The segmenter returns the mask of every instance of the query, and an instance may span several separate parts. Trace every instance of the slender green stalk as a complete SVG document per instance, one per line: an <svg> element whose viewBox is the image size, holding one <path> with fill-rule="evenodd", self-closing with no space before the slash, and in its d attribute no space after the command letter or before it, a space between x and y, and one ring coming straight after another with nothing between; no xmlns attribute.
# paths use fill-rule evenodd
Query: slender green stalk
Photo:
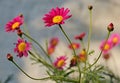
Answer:
<svg viewBox="0 0 120 83"><path fill-rule="evenodd" d="M89 12L90 16L90 22L88 35L88 41L87 54L88 54L90 46L90 42L92 31L92 10L89 10L90 14Z"/></svg>
<svg viewBox="0 0 120 83"><path fill-rule="evenodd" d="M41 49L48 58L52 65L52 61L42 46L35 40L31 37L25 33L23 33L24 35L37 44Z"/></svg>
<svg viewBox="0 0 120 83"><path fill-rule="evenodd" d="M60 29L70 44L71 46L72 44L72 42L71 41L64 30L63 29L61 25L59 24ZM78 60L77 62L77 66L79 71L79 83L80 83L81 77L81 72ZM76 56L77 56L74 48L72 46L72 49L75 57Z"/></svg>
<svg viewBox="0 0 120 83"><path fill-rule="evenodd" d="M38 61L39 61L48 68L50 69L50 68L54 69L54 67L48 63L45 61L47 60L45 60L41 57L40 56L36 57L35 54L30 51L29 50L30 55L31 55Z"/></svg>
<svg viewBox="0 0 120 83"><path fill-rule="evenodd" d="M29 75L20 67L19 68L18 64L14 61L11 62L22 72L28 77L34 80L45 80L50 79L50 77L40 78L36 78L32 77Z"/></svg>
<svg viewBox="0 0 120 83"><path fill-rule="evenodd" d="M84 69L86 70L90 68L96 64L100 58L102 54L103 50L102 49L98 57L93 64L91 64L88 68ZM106 43L110 35L110 31L109 30L105 43Z"/></svg>
<svg viewBox="0 0 120 83"><path fill-rule="evenodd" d="M74 79L67 78L63 76L57 76L51 75L50 77L40 78L36 78L32 77L29 75L20 67L18 65L14 60L10 61L22 72L24 73L22 74L24 74L28 77L34 80L46 80L50 79L57 80L61 80L62 79L64 81L76 83L78 83L78 81Z"/></svg>
<svg viewBox="0 0 120 83"><path fill-rule="evenodd" d="M71 46L72 44L72 42L71 41L65 32L60 24L59 25L60 29L64 35L67 39L70 44ZM76 57L76 53L74 48L72 47L73 52Z"/></svg>

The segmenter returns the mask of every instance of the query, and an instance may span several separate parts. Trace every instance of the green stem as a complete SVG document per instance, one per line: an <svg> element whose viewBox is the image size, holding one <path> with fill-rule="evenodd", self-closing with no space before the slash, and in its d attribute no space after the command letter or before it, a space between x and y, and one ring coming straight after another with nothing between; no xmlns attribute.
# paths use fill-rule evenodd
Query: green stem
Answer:
<svg viewBox="0 0 120 83"><path fill-rule="evenodd" d="M90 16L90 22L88 35L88 41L87 54L88 54L90 46L90 42L92 31L92 10L89 10L90 14L89 12Z"/></svg>
<svg viewBox="0 0 120 83"><path fill-rule="evenodd" d="M40 78L36 78L32 77L29 75L20 67L19 68L18 64L14 61L11 62L22 72L28 77L34 80L43 80L50 79L50 77Z"/></svg>
<svg viewBox="0 0 120 83"><path fill-rule="evenodd" d="M102 49L98 57L93 64L91 64L88 68L84 69L86 70L90 68L96 64L100 58L102 54L103 50ZM106 43L107 42L110 35L110 33L109 31L105 42Z"/></svg>
<svg viewBox="0 0 120 83"><path fill-rule="evenodd" d="M72 44L72 42L71 41L65 32L60 24L59 25L60 29L64 35L67 39L70 44L71 46ZM74 48L72 47L73 52L76 57L76 53Z"/></svg>
<svg viewBox="0 0 120 83"><path fill-rule="evenodd" d="M41 78L36 78L32 77L29 75L20 67L18 65L16 62L12 60L11 62L22 72L24 73L22 74L24 74L28 77L34 80L45 80L50 79L57 80L61 80L61 79L68 82L78 83L78 81L76 80L72 80L74 79L67 78L63 76L55 76L53 75L49 77Z"/></svg>
<svg viewBox="0 0 120 83"><path fill-rule="evenodd" d="M40 62L48 68L48 66L50 70L50 68L54 69L54 67L48 63L45 61L47 60L45 60L41 57L40 56L36 57L35 54L30 51L29 50L30 55L32 55L36 60Z"/></svg>
<svg viewBox="0 0 120 83"><path fill-rule="evenodd" d="M48 58L52 65L52 61L44 49L38 42L28 35L24 33L23 32L24 35L37 44L41 49Z"/></svg>
<svg viewBox="0 0 120 83"><path fill-rule="evenodd" d="M66 38L70 44L71 46L72 44L72 42L71 41L64 30L63 29L61 25L59 24L60 29L63 33ZM79 72L79 83L80 83L81 76L80 65L79 67L79 62L77 60L77 65ZM77 56L74 48L72 46L72 49L75 57L76 56Z"/></svg>

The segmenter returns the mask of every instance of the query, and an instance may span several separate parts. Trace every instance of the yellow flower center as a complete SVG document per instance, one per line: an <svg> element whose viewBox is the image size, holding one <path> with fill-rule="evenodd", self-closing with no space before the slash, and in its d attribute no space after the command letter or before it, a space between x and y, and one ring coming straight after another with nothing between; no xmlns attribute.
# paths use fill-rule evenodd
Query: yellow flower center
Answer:
<svg viewBox="0 0 120 83"><path fill-rule="evenodd" d="M107 44L104 46L104 50L108 50L110 48L109 44Z"/></svg>
<svg viewBox="0 0 120 83"><path fill-rule="evenodd" d="M57 67L60 67L64 65L64 60L60 60L59 62L58 60Z"/></svg>
<svg viewBox="0 0 120 83"><path fill-rule="evenodd" d="M19 22L15 22L12 26L12 28L13 30L18 28L20 24Z"/></svg>
<svg viewBox="0 0 120 83"><path fill-rule="evenodd" d="M118 38L116 37L115 38L114 37L112 41L114 42L112 43L117 43L118 42Z"/></svg>
<svg viewBox="0 0 120 83"><path fill-rule="evenodd" d="M53 18L53 23L60 23L63 19L63 17L59 15L58 15L54 17Z"/></svg>
<svg viewBox="0 0 120 83"><path fill-rule="evenodd" d="M18 46L18 50L21 52L25 50L26 48L26 43L24 42L20 43Z"/></svg>
<svg viewBox="0 0 120 83"><path fill-rule="evenodd" d="M86 55L86 54L85 50L82 50L80 54L82 55Z"/></svg>

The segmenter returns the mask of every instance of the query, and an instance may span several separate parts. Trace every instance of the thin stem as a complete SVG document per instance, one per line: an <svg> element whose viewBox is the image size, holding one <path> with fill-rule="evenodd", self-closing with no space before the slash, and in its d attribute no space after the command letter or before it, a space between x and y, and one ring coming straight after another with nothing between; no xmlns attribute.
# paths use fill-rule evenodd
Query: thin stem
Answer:
<svg viewBox="0 0 120 83"><path fill-rule="evenodd" d="M50 77L40 78L36 78L32 77L29 75L20 67L18 65L15 61L12 61L12 62L22 73L23 71L23 75L24 74L28 77L34 80L43 80L50 79Z"/></svg>
<svg viewBox="0 0 120 83"><path fill-rule="evenodd" d="M53 66L46 62L46 60L45 60L41 57L40 56L36 57L35 54L30 51L29 50L30 55L32 55L36 60L40 62L47 67L49 67L50 70L50 68L54 69Z"/></svg>
<svg viewBox="0 0 120 83"><path fill-rule="evenodd" d="M38 42L28 35L24 33L23 32L24 35L37 44L41 49L48 58L51 63L52 63L52 61L44 49Z"/></svg>
<svg viewBox="0 0 120 83"><path fill-rule="evenodd" d="M88 54L90 46L90 42L92 31L92 10L89 10L90 14L89 12L90 16L90 22L88 35L88 41L87 54Z"/></svg>
<svg viewBox="0 0 120 83"><path fill-rule="evenodd" d="M60 29L63 33L66 38L70 44L71 46L72 44L72 42L71 41L64 30L63 29L61 25L59 24ZM81 77L81 73L79 63L77 60L77 65L79 72L79 83L80 83ZM75 57L76 56L77 56L74 48L73 47L72 45L72 49Z"/></svg>
<svg viewBox="0 0 120 83"><path fill-rule="evenodd" d="M102 49L98 57L93 64L91 64L88 68L84 69L86 70L90 68L96 64L100 58L102 54L103 50ZM106 45L106 41L107 42L110 35L110 33L109 31L105 42Z"/></svg>
<svg viewBox="0 0 120 83"><path fill-rule="evenodd" d="M72 42L71 41L65 32L60 24L59 25L60 29L63 33L64 35L67 39L70 44L71 46L72 44ZM73 47L72 45L72 49L75 56L76 56L76 53L74 48Z"/></svg>
<svg viewBox="0 0 120 83"><path fill-rule="evenodd" d="M55 76L53 75L49 77L41 78L36 78L32 77L29 75L20 67L18 65L15 61L11 61L22 73L23 71L23 75L24 74L28 77L34 80L45 80L50 79L57 80L61 80L61 79L65 81L70 82L78 83L78 81L76 80L72 80L74 79L67 78L63 76Z"/></svg>

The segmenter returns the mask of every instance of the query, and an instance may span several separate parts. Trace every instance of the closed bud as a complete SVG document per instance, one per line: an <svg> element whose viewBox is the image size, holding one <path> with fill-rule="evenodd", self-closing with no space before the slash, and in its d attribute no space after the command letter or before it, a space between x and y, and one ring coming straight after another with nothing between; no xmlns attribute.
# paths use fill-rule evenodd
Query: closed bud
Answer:
<svg viewBox="0 0 120 83"><path fill-rule="evenodd" d="M22 37L22 33L23 34L21 30L19 28L17 31L18 36Z"/></svg>
<svg viewBox="0 0 120 83"><path fill-rule="evenodd" d="M114 26L113 23L110 23L107 28L109 30L107 31L111 31L110 32L114 30Z"/></svg>
<svg viewBox="0 0 120 83"><path fill-rule="evenodd" d="M7 59L10 61L13 61L13 57L9 52L7 55Z"/></svg>
<svg viewBox="0 0 120 83"><path fill-rule="evenodd" d="M92 4L91 6L90 4L88 7L89 10L92 10L93 8Z"/></svg>

